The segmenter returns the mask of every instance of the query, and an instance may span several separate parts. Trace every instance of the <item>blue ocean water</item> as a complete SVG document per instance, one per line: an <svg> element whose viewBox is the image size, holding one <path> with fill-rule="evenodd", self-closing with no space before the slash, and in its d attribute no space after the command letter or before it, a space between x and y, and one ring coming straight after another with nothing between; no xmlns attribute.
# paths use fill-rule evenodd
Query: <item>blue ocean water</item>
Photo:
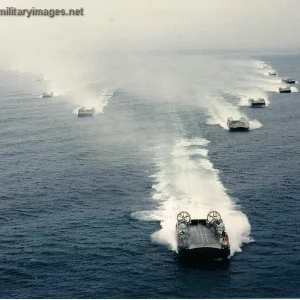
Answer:
<svg viewBox="0 0 300 300"><path fill-rule="evenodd" d="M1 182L0 195L0 298L269 298L281 298L300 297L299 279L300 271L298 212L300 163L297 156L300 140L298 131L300 107L299 93L279 94L271 90L265 92L271 104L261 110L244 106L237 108L251 120L259 120L263 126L248 133L231 133L217 124L209 125L205 114L207 109L182 100L175 103L168 97L159 99L159 93L149 90L151 101L145 100L144 89L139 93L117 87L101 114L96 115L92 118L80 119L72 112L75 107L64 95L46 99L40 98L43 88L32 75L10 70L0 70L0 134L1 138L0 157ZM242 252L235 252L226 265L208 266L204 267L185 265L178 261L176 252L166 245L154 241L150 236L161 228L159 220L144 221L134 213L155 210L160 206L153 197L154 174L159 171L152 150L163 145L172 145L175 139L195 139L200 137L210 142L207 146L208 156L228 194L249 220L253 242L242 246ZM277 55L246 58L251 61L268 61L281 77L291 76L300 79L300 55ZM225 91L226 86L216 90L236 108L238 102ZM188 63L184 73L189 73L189 61L200 60L202 56L182 54L182 59ZM247 72L236 73L236 81L248 81ZM212 75L199 72L199 83L203 75L214 86ZM170 93L178 94L175 81ZM170 84L165 77L162 86Z"/></svg>

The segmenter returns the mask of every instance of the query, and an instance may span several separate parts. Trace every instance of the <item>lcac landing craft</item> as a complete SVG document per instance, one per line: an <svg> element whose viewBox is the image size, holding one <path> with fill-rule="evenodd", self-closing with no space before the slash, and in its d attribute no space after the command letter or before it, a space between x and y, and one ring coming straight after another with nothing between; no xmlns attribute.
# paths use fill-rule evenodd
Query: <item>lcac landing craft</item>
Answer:
<svg viewBox="0 0 300 300"><path fill-rule="evenodd" d="M177 223L176 227L177 241L177 249L180 256L197 261L206 260L215 260L226 259L230 254L230 245L228 236L222 219L219 213L215 211L209 212L206 219L191 219L189 213L182 211L177 216Z"/></svg>

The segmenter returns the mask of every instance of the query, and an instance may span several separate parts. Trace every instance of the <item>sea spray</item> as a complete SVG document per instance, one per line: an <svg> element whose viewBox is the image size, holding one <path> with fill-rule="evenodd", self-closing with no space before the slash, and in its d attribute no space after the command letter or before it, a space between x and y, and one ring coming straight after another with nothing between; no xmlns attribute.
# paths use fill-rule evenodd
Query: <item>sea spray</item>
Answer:
<svg viewBox="0 0 300 300"><path fill-rule="evenodd" d="M261 123L257 120L254 119L254 120L249 121L250 130L253 130L261 128L263 126L262 123Z"/></svg>
<svg viewBox="0 0 300 300"><path fill-rule="evenodd" d="M103 113L104 109L107 104L109 100L113 95L114 94L113 90L104 89L101 93L98 94L82 90L75 95L69 97L71 98L68 100L78 106L80 106L73 110L73 114L78 114L78 109L81 107L85 107L88 109L95 108L95 114L99 114Z"/></svg>
<svg viewBox="0 0 300 300"><path fill-rule="evenodd" d="M291 92L294 92L292 93L297 92L298 92L298 88L294 86L289 87L291 88Z"/></svg>

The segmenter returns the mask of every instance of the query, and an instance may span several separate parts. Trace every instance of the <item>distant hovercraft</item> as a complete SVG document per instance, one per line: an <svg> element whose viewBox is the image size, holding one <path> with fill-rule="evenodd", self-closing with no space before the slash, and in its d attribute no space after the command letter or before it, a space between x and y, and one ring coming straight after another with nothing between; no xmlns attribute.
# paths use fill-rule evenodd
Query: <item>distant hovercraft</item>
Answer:
<svg viewBox="0 0 300 300"><path fill-rule="evenodd" d="M230 131L248 131L249 129L249 122L245 119L247 118L242 117L238 120L233 120L232 116L231 118L230 116L227 121L227 124Z"/></svg>
<svg viewBox="0 0 300 300"><path fill-rule="evenodd" d="M250 97L249 102L250 106L253 107L264 107L266 104L266 102L264 98L253 99L251 98Z"/></svg>
<svg viewBox="0 0 300 300"><path fill-rule="evenodd" d="M49 92L44 92L42 95L43 98L50 98L54 96L54 93L53 92L47 93Z"/></svg>
<svg viewBox="0 0 300 300"><path fill-rule="evenodd" d="M289 84L295 84L296 82L296 80L290 77L282 79L282 82Z"/></svg>
<svg viewBox="0 0 300 300"><path fill-rule="evenodd" d="M87 109L85 107L81 107L78 111L78 117L91 117L93 116L95 112L95 108Z"/></svg>
<svg viewBox="0 0 300 300"><path fill-rule="evenodd" d="M283 87L282 89L280 86L279 90L279 93L291 93L291 89L288 85L287 87Z"/></svg>

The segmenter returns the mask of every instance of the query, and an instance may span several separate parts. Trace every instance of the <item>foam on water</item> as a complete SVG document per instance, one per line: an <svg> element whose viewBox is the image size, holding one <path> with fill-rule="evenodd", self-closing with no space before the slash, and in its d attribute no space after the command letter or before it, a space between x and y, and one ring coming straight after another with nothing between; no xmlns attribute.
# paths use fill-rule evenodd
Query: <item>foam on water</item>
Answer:
<svg viewBox="0 0 300 300"><path fill-rule="evenodd" d="M297 87L293 86L289 87L291 88L291 92L294 92L292 93L297 92L299 91Z"/></svg>
<svg viewBox="0 0 300 300"><path fill-rule="evenodd" d="M250 120L249 122L250 130L253 130L261 128L263 125L263 124L259 122L260 121L253 119L255 120Z"/></svg>

